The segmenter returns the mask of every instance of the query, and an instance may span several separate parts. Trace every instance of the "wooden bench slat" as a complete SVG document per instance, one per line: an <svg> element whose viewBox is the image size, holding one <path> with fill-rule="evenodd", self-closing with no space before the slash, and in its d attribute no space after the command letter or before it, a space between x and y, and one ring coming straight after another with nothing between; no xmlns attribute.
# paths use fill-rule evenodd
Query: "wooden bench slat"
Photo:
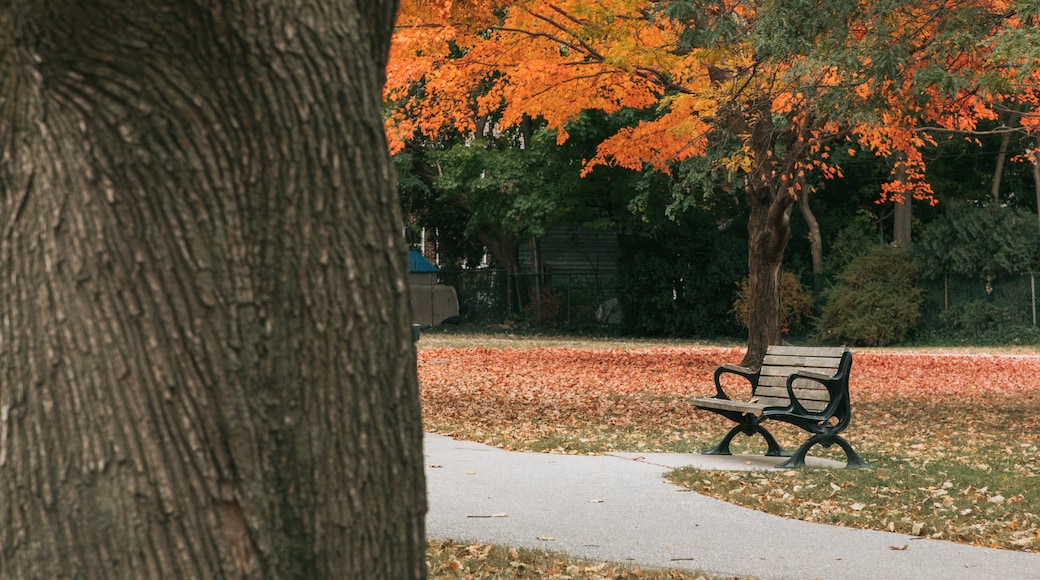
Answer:
<svg viewBox="0 0 1040 580"><path fill-rule="evenodd" d="M795 397L799 400L815 400L830 401L829 392L825 389L799 389L794 389ZM768 397L788 399L786 387L760 387L755 394L758 397Z"/></svg>
<svg viewBox="0 0 1040 580"><path fill-rule="evenodd" d="M826 376L832 376L834 373L834 369L824 369L816 367L803 367L789 368L785 370L775 367L763 367L759 374L759 382L767 378L786 381L787 377L798 372L812 372Z"/></svg>
<svg viewBox="0 0 1040 580"><path fill-rule="evenodd" d="M763 396L759 397L755 397L758 403L764 406L782 406L786 407L789 403L789 399L786 397L778 397Z"/></svg>
<svg viewBox="0 0 1040 580"><path fill-rule="evenodd" d="M786 386L788 378L785 374L785 376L776 376L766 377L764 376L759 379L759 386ZM810 389L817 388L826 390L826 387L821 383L808 379L794 379L798 387Z"/></svg>
<svg viewBox="0 0 1040 580"><path fill-rule="evenodd" d="M765 407L786 407L789 403L788 398L764 397L756 397L754 402L737 401L707 397L691 399L691 402L696 406L704 408L720 409L759 415ZM820 411L826 408L827 401L805 400L800 399L800 403L809 411Z"/></svg>
<svg viewBox="0 0 1040 580"><path fill-rule="evenodd" d="M846 349L842 346L836 347L810 347L779 345L775 345L767 347L767 356L771 354L803 356L842 357Z"/></svg>
<svg viewBox="0 0 1040 580"><path fill-rule="evenodd" d="M756 403L723 399L719 399L710 397L691 398L691 401L694 405L705 408L720 409L740 412L744 413L761 414L761 410L768 406Z"/></svg>
<svg viewBox="0 0 1040 580"><path fill-rule="evenodd" d="M789 399L785 397L780 398L770 397L756 397L758 403L766 407L770 407L774 406L781 407L787 407L790 403ZM799 403L807 410L816 412L824 410L827 407L828 401L804 399L799 398Z"/></svg>
<svg viewBox="0 0 1040 580"><path fill-rule="evenodd" d="M814 371L829 376L835 373L841 364L840 360L834 361L827 359L802 359L798 361L779 361L775 360L763 361L760 371L764 374L780 373L789 374L800 369L819 369Z"/></svg>
<svg viewBox="0 0 1040 580"><path fill-rule="evenodd" d="M802 361L817 362L824 366L833 366L840 363L841 357L798 356L794 355L782 355L768 354L763 359L765 364L771 363L782 365L802 365Z"/></svg>

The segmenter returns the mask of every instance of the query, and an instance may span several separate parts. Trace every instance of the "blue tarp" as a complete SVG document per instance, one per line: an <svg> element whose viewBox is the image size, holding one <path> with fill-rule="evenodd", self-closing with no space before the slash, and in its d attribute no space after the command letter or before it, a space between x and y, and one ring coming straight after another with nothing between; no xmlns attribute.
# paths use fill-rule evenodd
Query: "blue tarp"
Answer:
<svg viewBox="0 0 1040 580"><path fill-rule="evenodd" d="M417 251L409 251L409 273L435 273L439 271L438 268L431 263Z"/></svg>

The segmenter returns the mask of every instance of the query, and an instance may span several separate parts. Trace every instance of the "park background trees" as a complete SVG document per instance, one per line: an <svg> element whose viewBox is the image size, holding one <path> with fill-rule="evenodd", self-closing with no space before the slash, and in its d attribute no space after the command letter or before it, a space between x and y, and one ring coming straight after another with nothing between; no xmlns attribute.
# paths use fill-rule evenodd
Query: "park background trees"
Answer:
<svg viewBox="0 0 1040 580"><path fill-rule="evenodd" d="M562 144L571 136L569 126L583 111L596 110L612 115L641 110L630 122L602 140L583 161L581 173L589 177L606 166L665 173L672 177L671 200L664 208L674 217L684 208L716 204L725 197L747 225L748 319L748 364L755 364L767 345L780 341L780 276L796 202L807 227L813 272L821 275L824 262L815 206L827 189L826 180L840 178L846 167L873 158L871 172L884 178L870 190L871 197L894 208L894 242L910 245L910 199L929 204L937 201L925 154L942 146L948 136L1032 134L1035 116L1036 8L1032 2L910 2L891 0L844 3L804 1L675 1L543 2L532 0L512 3L476 2L449 5L421 1L405 4L398 21L387 93L391 141L398 148L407 140L454 133L466 139L539 122Z"/></svg>
<svg viewBox="0 0 1040 580"><path fill-rule="evenodd" d="M180 2L176 0L14 0L0 5L0 512L0 578L424 578L425 492L415 354L411 338L401 218L380 112L382 86L396 3L306 0Z"/></svg>

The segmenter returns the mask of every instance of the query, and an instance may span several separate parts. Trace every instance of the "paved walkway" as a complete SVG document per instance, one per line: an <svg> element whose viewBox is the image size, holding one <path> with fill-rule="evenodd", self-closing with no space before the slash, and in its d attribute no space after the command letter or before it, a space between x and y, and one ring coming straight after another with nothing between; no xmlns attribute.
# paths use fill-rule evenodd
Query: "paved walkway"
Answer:
<svg viewBox="0 0 1040 580"><path fill-rule="evenodd" d="M763 459L744 456L727 457L722 465L701 463L719 458L679 454L619 454L615 456L577 456L508 452L474 443L427 434L425 446L429 501L428 536L553 550L592 560L626 562L639 566L699 570L717 575L777 579L1002 579L1040 579L1040 555L976 547L891 533L850 529L785 519L728 504L669 484L661 476L672 467L691 463L705 467L749 469Z"/></svg>

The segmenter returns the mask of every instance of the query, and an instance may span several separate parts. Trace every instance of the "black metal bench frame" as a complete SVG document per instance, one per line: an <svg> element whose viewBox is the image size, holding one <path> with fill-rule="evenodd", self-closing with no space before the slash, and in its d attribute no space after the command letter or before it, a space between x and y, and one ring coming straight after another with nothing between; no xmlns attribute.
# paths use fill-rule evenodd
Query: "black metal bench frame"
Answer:
<svg viewBox="0 0 1040 580"><path fill-rule="evenodd" d="M836 443L846 454L848 468L872 469L840 434L849 425L851 414L848 382L852 363L852 353L844 348L827 348L772 346L767 349L762 368L758 373L747 368L729 364L719 367L714 374L716 393L713 397L701 397L690 399L694 406L717 413L737 423L716 446L702 453L714 455L730 455L730 443L737 434L761 435L769 446L765 455L790 457L777 467L804 467L807 452L817 444L827 448ZM793 455L785 451L762 423L768 419L786 422L813 434ZM738 375L750 383L753 394L748 401L733 401L725 392L719 379L726 374Z"/></svg>

